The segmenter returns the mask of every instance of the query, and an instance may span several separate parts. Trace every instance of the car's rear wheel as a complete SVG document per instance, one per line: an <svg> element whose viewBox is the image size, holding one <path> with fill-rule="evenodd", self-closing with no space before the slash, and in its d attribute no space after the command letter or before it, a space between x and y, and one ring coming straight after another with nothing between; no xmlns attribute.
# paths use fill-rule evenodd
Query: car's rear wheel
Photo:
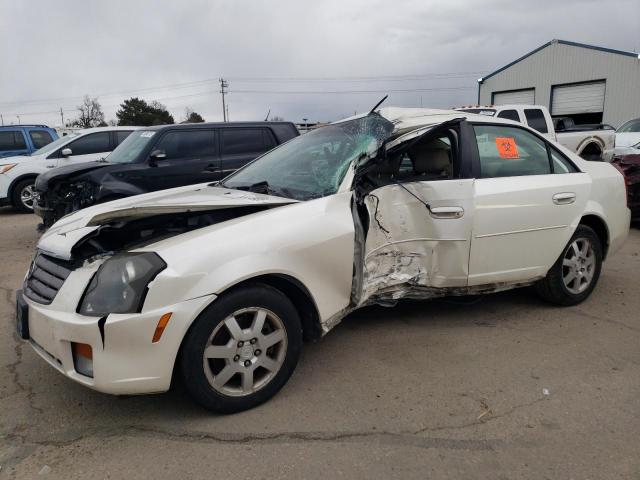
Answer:
<svg viewBox="0 0 640 480"><path fill-rule="evenodd" d="M12 203L15 209L21 212L28 213L32 213L33 211L35 199L35 178L30 179L26 179L19 182L13 187L12 194Z"/></svg>
<svg viewBox="0 0 640 480"><path fill-rule="evenodd" d="M546 300L556 304L568 306L577 304L585 300L592 292L599 278L602 265L602 247L600 239L593 229L585 225L579 225L568 244L559 258L544 278L536 285L538 293Z"/></svg>
<svg viewBox="0 0 640 480"><path fill-rule="evenodd" d="M291 301L279 291L266 285L256 284L238 288L218 298L196 320L184 340L180 365L182 377L186 389L195 400L206 408L219 413L232 413L255 407L275 395L288 380L296 366L302 345L302 331L299 315Z"/></svg>

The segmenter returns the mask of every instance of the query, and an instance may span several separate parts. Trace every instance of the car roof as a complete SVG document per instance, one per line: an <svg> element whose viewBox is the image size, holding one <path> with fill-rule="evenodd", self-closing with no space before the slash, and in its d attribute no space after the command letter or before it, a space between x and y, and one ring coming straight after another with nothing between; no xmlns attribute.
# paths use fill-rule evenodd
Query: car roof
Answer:
<svg viewBox="0 0 640 480"><path fill-rule="evenodd" d="M242 122L211 122L189 123L170 124L144 127L139 127L148 130L153 130L155 131L165 129L199 128L216 127L235 127L258 126L281 125L293 125L293 122L281 121L274 122L268 121L246 121Z"/></svg>
<svg viewBox="0 0 640 480"><path fill-rule="evenodd" d="M529 108L547 108L541 105L529 104L501 104L499 105L469 105L457 107L456 106L455 110L469 109L487 109L502 110L506 109Z"/></svg>
<svg viewBox="0 0 640 480"><path fill-rule="evenodd" d="M51 129L53 128L43 124L18 124L16 125L6 125L0 126L0 129L25 128L36 128Z"/></svg>
<svg viewBox="0 0 640 480"><path fill-rule="evenodd" d="M501 123L522 126L520 122L466 112L454 110L446 110L415 108L384 107L377 112L395 125L395 130L398 130L410 127L417 127L438 124L451 120L460 118L464 118L470 122L477 123Z"/></svg>
<svg viewBox="0 0 640 480"><path fill-rule="evenodd" d="M90 133L116 131L128 131L135 130L143 128L138 126L108 126L104 127L96 127L76 130L72 133L83 135Z"/></svg>

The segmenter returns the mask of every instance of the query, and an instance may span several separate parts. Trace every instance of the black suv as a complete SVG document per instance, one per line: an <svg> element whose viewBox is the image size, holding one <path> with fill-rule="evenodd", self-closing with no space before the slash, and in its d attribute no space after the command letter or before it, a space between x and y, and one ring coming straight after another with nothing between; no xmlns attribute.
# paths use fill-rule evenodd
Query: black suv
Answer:
<svg viewBox="0 0 640 480"><path fill-rule="evenodd" d="M36 198L35 213L43 218L43 226L47 228L64 215L88 206L134 195L191 184L220 180L265 152L300 134L292 122L235 122L223 123L183 124L153 127L134 131L104 160L60 167L40 175L35 182Z"/></svg>

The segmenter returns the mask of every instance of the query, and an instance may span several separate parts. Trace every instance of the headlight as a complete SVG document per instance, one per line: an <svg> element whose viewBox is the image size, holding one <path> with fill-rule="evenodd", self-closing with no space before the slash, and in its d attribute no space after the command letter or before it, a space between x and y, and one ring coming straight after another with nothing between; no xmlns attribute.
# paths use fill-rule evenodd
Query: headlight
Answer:
<svg viewBox="0 0 640 480"><path fill-rule="evenodd" d="M8 164L6 165L0 166L0 174L3 174L7 172L17 165L18 164Z"/></svg>
<svg viewBox="0 0 640 480"><path fill-rule="evenodd" d="M113 256L101 265L89 284L81 300L78 313L89 316L103 316L113 313L135 313L141 311L146 294L148 285L160 271L166 268L165 262L156 254L152 252L141 252L139 253L129 253Z"/></svg>

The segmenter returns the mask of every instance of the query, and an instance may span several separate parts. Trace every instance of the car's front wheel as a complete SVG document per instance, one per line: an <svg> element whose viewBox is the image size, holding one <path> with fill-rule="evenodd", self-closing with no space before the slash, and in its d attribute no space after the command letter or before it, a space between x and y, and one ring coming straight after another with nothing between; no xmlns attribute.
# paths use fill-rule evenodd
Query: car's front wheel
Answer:
<svg viewBox="0 0 640 480"><path fill-rule="evenodd" d="M14 187L12 193L12 203L15 209L21 212L28 213L32 213L33 211L35 199L35 178L27 179L18 182Z"/></svg>
<svg viewBox="0 0 640 480"><path fill-rule="evenodd" d="M566 306L574 305L583 301L591 294L600 276L603 254L601 241L593 229L585 225L579 225L563 252L548 273L546 277L537 283L537 290L541 297L553 303Z"/></svg>
<svg viewBox="0 0 640 480"><path fill-rule="evenodd" d="M182 349L180 367L185 387L192 397L206 408L219 413L232 413L255 407L275 395L287 381L295 369L302 345L302 332L300 319L297 311L289 299L278 290L266 285L256 284L239 288L221 296L197 318L185 338Z"/></svg>

